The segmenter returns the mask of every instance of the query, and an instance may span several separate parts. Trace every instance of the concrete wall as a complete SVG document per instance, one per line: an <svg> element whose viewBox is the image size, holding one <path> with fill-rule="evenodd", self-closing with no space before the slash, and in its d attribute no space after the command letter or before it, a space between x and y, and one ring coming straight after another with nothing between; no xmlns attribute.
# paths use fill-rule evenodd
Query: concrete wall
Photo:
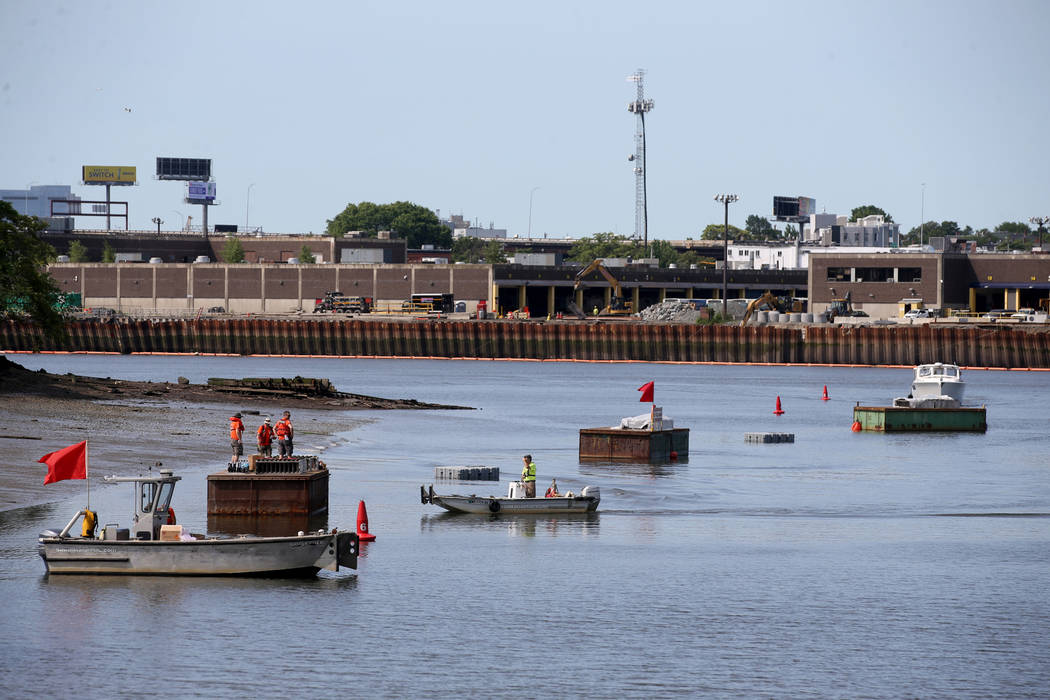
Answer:
<svg viewBox="0 0 1050 700"><path fill-rule="evenodd" d="M84 307L108 307L127 312L176 312L221 306L233 313L312 311L315 299L330 291L340 291L347 295L372 297L380 307L384 304L399 308L402 301L417 293L451 293L472 312L480 300L488 300L493 286L491 265L334 265L228 264L55 263L48 270L61 291L81 293Z"/></svg>

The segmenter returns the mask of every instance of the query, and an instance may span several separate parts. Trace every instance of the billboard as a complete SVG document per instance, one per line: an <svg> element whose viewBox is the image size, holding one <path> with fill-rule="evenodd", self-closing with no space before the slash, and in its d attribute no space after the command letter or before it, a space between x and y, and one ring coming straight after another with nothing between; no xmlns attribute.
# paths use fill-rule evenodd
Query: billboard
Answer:
<svg viewBox="0 0 1050 700"><path fill-rule="evenodd" d="M780 221L808 220L810 216L816 213L816 199L800 196L789 197L785 196L773 196L773 217Z"/></svg>
<svg viewBox="0 0 1050 700"><path fill-rule="evenodd" d="M216 196L216 183L212 182L195 181L187 183L187 194L186 198L187 202L192 203L198 202L202 203L213 202Z"/></svg>
<svg viewBox="0 0 1050 700"><path fill-rule="evenodd" d="M156 175L159 180L166 180L205 181L211 179L211 159L156 157Z"/></svg>
<svg viewBox="0 0 1050 700"><path fill-rule="evenodd" d="M135 185L137 178L137 170L135 166L93 166L83 165L82 170L82 180L85 185Z"/></svg>

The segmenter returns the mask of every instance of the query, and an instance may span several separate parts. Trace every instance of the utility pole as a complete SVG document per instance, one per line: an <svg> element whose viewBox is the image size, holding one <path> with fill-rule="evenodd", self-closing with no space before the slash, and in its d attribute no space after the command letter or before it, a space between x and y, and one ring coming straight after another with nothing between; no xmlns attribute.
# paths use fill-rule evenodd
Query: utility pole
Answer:
<svg viewBox="0 0 1050 700"><path fill-rule="evenodd" d="M723 316L728 319L729 315L728 304L728 242L728 210L729 204L737 201L740 198L734 194L719 194L714 197L714 201L724 203L725 214L724 225L724 248L723 271Z"/></svg>

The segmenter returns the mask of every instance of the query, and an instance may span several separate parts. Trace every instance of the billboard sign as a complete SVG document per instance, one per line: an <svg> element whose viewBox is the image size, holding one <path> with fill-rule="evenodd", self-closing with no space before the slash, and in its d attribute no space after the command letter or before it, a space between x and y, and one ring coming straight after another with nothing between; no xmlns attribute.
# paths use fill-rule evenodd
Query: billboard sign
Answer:
<svg viewBox="0 0 1050 700"><path fill-rule="evenodd" d="M811 215L816 214L816 200L812 198L799 196L790 197L786 196L773 196L773 217L779 221L795 221L808 220Z"/></svg>
<svg viewBox="0 0 1050 700"><path fill-rule="evenodd" d="M137 178L137 170L135 166L93 166L83 165L82 170L82 180L85 185L135 185Z"/></svg>
<svg viewBox="0 0 1050 700"><path fill-rule="evenodd" d="M157 157L156 162L156 175L158 179L163 180L206 181L211 179L211 159Z"/></svg>
<svg viewBox="0 0 1050 700"><path fill-rule="evenodd" d="M195 202L214 202L216 195L216 183L210 182L197 181L187 183L187 201L192 203Z"/></svg>

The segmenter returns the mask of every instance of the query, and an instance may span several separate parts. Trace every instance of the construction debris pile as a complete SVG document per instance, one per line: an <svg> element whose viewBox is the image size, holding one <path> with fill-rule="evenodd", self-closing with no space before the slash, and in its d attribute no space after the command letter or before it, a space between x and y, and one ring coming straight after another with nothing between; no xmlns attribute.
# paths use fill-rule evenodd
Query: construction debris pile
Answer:
<svg viewBox="0 0 1050 700"><path fill-rule="evenodd" d="M696 309L690 300L668 299L660 303L650 306L642 310L638 315L646 322L694 324L701 317L702 312Z"/></svg>

